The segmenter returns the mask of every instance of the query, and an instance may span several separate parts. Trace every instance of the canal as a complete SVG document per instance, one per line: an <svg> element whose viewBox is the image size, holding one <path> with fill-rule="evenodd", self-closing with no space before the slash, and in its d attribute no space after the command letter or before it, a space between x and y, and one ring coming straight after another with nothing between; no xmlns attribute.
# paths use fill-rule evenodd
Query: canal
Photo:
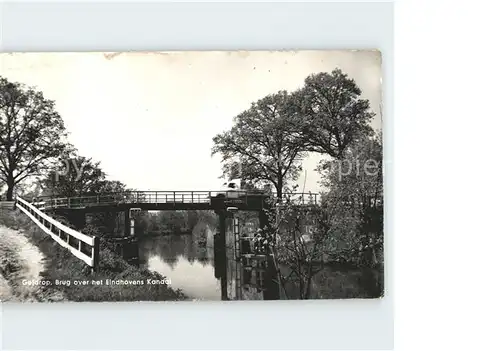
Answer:
<svg viewBox="0 0 500 351"><path fill-rule="evenodd" d="M201 222L197 224L191 233L184 234L176 233L158 236L145 234L139 237L138 245L139 251L139 264L143 267L160 274L170 279L172 288L181 290L192 299L201 300L247 300L264 299L263 291L259 286L259 275L253 271L245 271L241 262L236 262L234 248L234 236L228 220L228 228L226 237L225 264L223 260L224 256L220 252L216 254L215 246L222 248L220 239L215 243L215 229L208 224Z"/></svg>
<svg viewBox="0 0 500 351"><path fill-rule="evenodd" d="M220 254L215 253L216 240L214 240L215 229L205 223L198 223L192 232L187 234L171 234L159 236L145 234L138 238L139 258L139 264L143 267L162 275L170 280L172 288L181 290L193 300L265 300L264 292L266 290L262 270L258 266L257 262L253 262L252 269L248 271L248 263L236 262L234 248L234 236L229 230L226 239L226 266L220 261ZM333 267L326 267L313 278L312 293L309 298L318 299L328 299L361 297L365 295L360 286L365 274L357 269L353 270L340 269ZM288 295L284 296L282 289L280 299L298 299L294 286L287 286ZM280 270L285 273L290 270L287 266L280 265Z"/></svg>
<svg viewBox="0 0 500 351"><path fill-rule="evenodd" d="M196 236L191 234L176 234L163 236L147 237L141 238L139 242L139 260L140 264L152 271L157 272L170 279L173 288L180 289L189 296L194 299L205 300L221 300L221 281L215 277L215 270L213 240L213 233L210 232L208 236L212 238L211 242L203 243L196 240Z"/></svg>

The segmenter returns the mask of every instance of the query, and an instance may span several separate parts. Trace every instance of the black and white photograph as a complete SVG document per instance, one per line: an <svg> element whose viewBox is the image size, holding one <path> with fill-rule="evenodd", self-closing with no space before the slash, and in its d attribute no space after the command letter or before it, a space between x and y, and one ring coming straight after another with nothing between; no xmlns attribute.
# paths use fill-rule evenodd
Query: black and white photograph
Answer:
<svg viewBox="0 0 500 351"><path fill-rule="evenodd" d="M1 302L239 301L250 300L381 299L384 295L384 192L382 54L377 50L307 50L303 51L229 51L1 53L0 58L0 298Z"/></svg>

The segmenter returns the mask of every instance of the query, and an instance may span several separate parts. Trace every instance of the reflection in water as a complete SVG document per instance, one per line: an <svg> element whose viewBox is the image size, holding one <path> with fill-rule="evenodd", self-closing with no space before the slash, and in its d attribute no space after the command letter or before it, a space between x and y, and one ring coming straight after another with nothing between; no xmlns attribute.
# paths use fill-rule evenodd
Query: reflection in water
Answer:
<svg viewBox="0 0 500 351"><path fill-rule="evenodd" d="M238 300L260 300L264 298L262 287L263 283L263 272L258 273L259 267L249 268L248 261L243 268L242 262L236 260L234 229L231 226L232 221L228 219L226 231L226 249L218 252L216 260L214 250L214 232L206 225L201 224L196 226L192 234L183 235L151 236L141 237L139 243L139 258L140 264L153 271L157 272L170 279L173 288L180 289L191 298L206 300L219 300L223 299ZM242 234L249 235L242 225ZM224 243L217 239L217 247Z"/></svg>
<svg viewBox="0 0 500 351"><path fill-rule="evenodd" d="M213 300L221 300L220 281L214 278L214 267L210 264L204 264L197 260L191 262L183 256L179 256L174 266L170 265L158 255L153 255L148 260L148 265L149 269L158 272L171 280L173 288L180 289L189 296L196 299Z"/></svg>
<svg viewBox="0 0 500 351"><path fill-rule="evenodd" d="M269 297L269 290L265 282L265 271L260 260L247 261L244 257L241 261L236 262L233 229L227 227L226 248L226 254L221 256L219 251L216 259L214 255L214 232L206 225L196 226L192 234L143 237L139 238L139 256L140 264L170 279L173 289L181 289L185 294L194 299L205 300L219 300L223 299L238 300L252 300L275 299ZM330 267L326 267L313 278L311 288L311 298L346 298L361 297L369 294L360 292L360 283L368 274L357 270L346 272L336 270ZM300 299L298 286L290 281L286 285L287 295L283 296L283 290L278 292L278 298ZM280 269L287 277L290 273L290 268L280 264ZM225 265L221 261L225 255L227 260ZM380 276L375 276L372 280L381 280ZM241 234L250 234L242 230ZM224 275L224 265L227 270ZM214 268L217 260L217 269ZM224 289L220 288L225 285Z"/></svg>
<svg viewBox="0 0 500 351"><path fill-rule="evenodd" d="M206 237L196 230L192 235L173 235L157 237L144 237L140 239L139 248L139 255L141 264L145 265L148 269L158 272L171 280L172 287L176 289L180 289L189 296L196 299L211 300L221 300L221 289L220 280L215 278L214 265L213 234L212 230L207 230Z"/></svg>

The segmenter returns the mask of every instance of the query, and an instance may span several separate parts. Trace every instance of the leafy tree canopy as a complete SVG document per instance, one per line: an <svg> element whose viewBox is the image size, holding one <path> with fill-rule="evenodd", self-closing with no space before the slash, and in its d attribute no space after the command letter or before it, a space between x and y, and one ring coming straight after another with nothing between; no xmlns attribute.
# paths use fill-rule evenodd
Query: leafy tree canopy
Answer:
<svg viewBox="0 0 500 351"><path fill-rule="evenodd" d="M79 156L73 156L70 158L62 158L60 161L61 167L49 173L41 182L45 195L55 195L63 197L70 197L81 196L85 194L114 193L127 191L125 185L118 181L107 180L105 172L100 168L100 162L95 162L90 158Z"/></svg>
<svg viewBox="0 0 500 351"><path fill-rule="evenodd" d="M293 112L292 96L285 91L281 91L276 94L269 95L252 104L249 109L236 116L234 125L231 130L218 135L213 138L214 146L211 154L220 153L222 156L224 174L235 179L236 168L242 171L239 177L248 181L269 183L273 184L280 198L287 182L295 180L298 176L301 169L300 161L304 155L301 141L290 127L290 120L296 116Z"/></svg>
<svg viewBox="0 0 500 351"><path fill-rule="evenodd" d="M43 94L33 88L17 83L13 83L0 76L0 180L7 184L7 196L9 200L13 198L14 187L30 176L36 175L47 166L51 159L58 157L66 145L65 141L66 133L62 118L56 111L54 102L45 98Z"/></svg>
<svg viewBox="0 0 500 351"><path fill-rule="evenodd" d="M373 134L370 123L375 114L370 109L369 101L361 98L361 91L357 84L338 68L331 73L325 72L311 75L305 79L305 86L294 93L295 112L303 118L294 118L295 128L302 136L304 144L308 151L323 153L337 159L342 158L349 145L363 136L369 136Z"/></svg>

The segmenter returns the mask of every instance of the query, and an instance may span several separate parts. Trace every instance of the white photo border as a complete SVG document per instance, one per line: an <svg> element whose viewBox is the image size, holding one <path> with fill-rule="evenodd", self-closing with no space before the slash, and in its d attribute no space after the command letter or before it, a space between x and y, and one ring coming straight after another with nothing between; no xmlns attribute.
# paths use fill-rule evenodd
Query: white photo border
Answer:
<svg viewBox="0 0 500 351"><path fill-rule="evenodd" d="M246 349L393 349L393 287L392 276L393 258L392 191L393 177L392 165L393 145L393 3L175 3L161 2L142 3L122 2L99 3L81 2L49 3L41 2L0 4L0 48L2 52L97 51L232 50L339 49L378 49L382 52L383 70L383 115L386 209L385 213L386 263L385 297L377 300L339 300L246 302L114 303L0 304L2 348L10 349ZM245 333L249 328L253 331L250 336Z"/></svg>

